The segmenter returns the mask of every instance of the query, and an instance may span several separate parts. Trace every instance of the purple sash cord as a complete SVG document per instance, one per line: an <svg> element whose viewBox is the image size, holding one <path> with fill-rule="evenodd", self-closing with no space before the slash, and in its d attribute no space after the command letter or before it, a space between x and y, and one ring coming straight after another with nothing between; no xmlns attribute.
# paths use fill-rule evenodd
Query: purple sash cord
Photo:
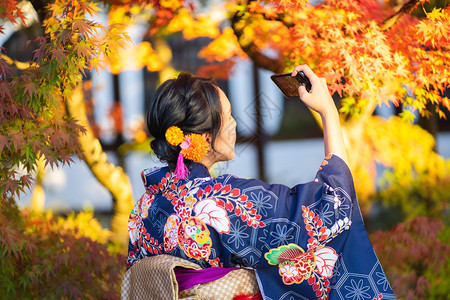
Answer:
<svg viewBox="0 0 450 300"><path fill-rule="evenodd" d="M174 270L175 274L179 287L179 291L186 290L196 285L213 281L219 279L227 274L232 271L239 269L236 267L225 268L217 267L213 267L202 269L197 270L180 267L175 267Z"/></svg>

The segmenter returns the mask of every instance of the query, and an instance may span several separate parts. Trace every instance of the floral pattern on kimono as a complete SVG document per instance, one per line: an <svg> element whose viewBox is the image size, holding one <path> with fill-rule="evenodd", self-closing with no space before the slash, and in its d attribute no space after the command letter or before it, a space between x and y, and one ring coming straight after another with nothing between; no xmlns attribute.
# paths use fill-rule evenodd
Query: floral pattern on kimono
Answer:
<svg viewBox="0 0 450 300"><path fill-rule="evenodd" d="M127 264L128 268L144 257L161 254L169 254L189 260L205 268L213 266L255 268L260 288L264 299L396 299L366 234L356 198L351 174L346 164L338 156L328 155L321 165L314 181L292 187L276 184L271 185L255 179L244 179L229 175L212 178L205 167L195 163L187 180L179 180L168 168L148 169L141 172L146 191L132 211L128 225L130 238Z"/></svg>

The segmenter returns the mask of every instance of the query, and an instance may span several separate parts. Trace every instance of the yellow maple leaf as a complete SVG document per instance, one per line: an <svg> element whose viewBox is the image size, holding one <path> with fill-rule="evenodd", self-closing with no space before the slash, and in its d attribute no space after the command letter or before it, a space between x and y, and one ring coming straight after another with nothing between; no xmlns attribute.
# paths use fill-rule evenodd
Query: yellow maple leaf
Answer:
<svg viewBox="0 0 450 300"><path fill-rule="evenodd" d="M191 27L184 28L183 32L185 39L193 39L201 36L204 37L216 38L220 33L218 26L218 20L213 20L210 16L206 15L201 15L197 17L197 20L193 20L193 22Z"/></svg>
<svg viewBox="0 0 450 300"><path fill-rule="evenodd" d="M203 36L213 38L217 37L220 33L218 26L219 20L212 19L212 16L204 14L196 16L195 19L192 15L186 8L178 9L178 13L169 23L166 29L170 32L175 32L182 31L185 38L188 39L192 39Z"/></svg>
<svg viewBox="0 0 450 300"><path fill-rule="evenodd" d="M159 3L162 7L167 8L173 10L175 10L181 7L182 3L182 1L176 0L160 0Z"/></svg>
<svg viewBox="0 0 450 300"><path fill-rule="evenodd" d="M236 37L232 28L228 27L223 30L221 35L219 36L208 45L199 52L199 57L204 58L208 61L217 61L221 62L232 57L237 56L242 57L246 57L246 54L242 50L239 45Z"/></svg>
<svg viewBox="0 0 450 300"><path fill-rule="evenodd" d="M176 14L172 20L171 20L167 26L167 30L170 32L176 32L181 31L185 28L191 27L192 26L194 22L193 18L189 13L187 9L183 8L178 10L178 14Z"/></svg>

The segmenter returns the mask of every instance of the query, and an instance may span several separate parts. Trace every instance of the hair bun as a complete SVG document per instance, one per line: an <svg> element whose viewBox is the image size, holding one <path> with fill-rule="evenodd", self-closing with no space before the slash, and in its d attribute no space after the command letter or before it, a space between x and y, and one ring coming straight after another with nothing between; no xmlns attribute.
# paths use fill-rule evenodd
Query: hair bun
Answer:
<svg viewBox="0 0 450 300"><path fill-rule="evenodd" d="M181 73L177 79L170 79L161 84L156 91L148 108L147 113L147 126L150 133L155 139L151 143L151 147L159 159L163 162L167 162L170 168L174 170L177 164L178 156L181 150L179 146L170 145L165 136L168 129L173 126L178 126L182 131L184 135L195 133L199 134L206 133L212 133L212 147L214 150L214 143L217 135L221 127L221 117L222 111L219 93L216 86L208 79L193 76L187 73ZM186 158L185 163L189 170L191 169L192 161Z"/></svg>
<svg viewBox="0 0 450 300"><path fill-rule="evenodd" d="M172 161L173 157L177 157L180 150L178 146L174 146L169 144L165 139L155 138L150 143L151 148L158 158L159 160L164 162L168 162Z"/></svg>

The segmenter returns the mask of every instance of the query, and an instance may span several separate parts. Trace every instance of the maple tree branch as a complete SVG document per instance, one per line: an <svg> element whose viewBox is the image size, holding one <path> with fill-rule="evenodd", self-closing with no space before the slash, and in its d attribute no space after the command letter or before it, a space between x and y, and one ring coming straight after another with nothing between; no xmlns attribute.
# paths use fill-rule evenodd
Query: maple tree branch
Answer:
<svg viewBox="0 0 450 300"><path fill-rule="evenodd" d="M410 14L414 9L419 1L420 0L411 0L407 2L406 2L397 12L383 21L381 26L380 27L382 31L386 31L390 29L391 27L397 23L400 18L406 14Z"/></svg>
<svg viewBox="0 0 450 300"><path fill-rule="evenodd" d="M295 26L295 24L292 20L292 17L289 15L285 13L281 14L278 17L274 18L274 20L279 21L287 27L287 28L291 28Z"/></svg>
<svg viewBox="0 0 450 300"><path fill-rule="evenodd" d="M15 60L11 58L7 55L2 53L0 53L0 59L3 59L7 64L15 67L20 70L24 70L28 68L36 65L36 63L29 64L31 63L29 62L23 62Z"/></svg>
<svg viewBox="0 0 450 300"><path fill-rule="evenodd" d="M263 54L259 48L255 45L253 41L244 41L243 37L245 25L239 24L244 14L243 12L236 12L231 19L232 28L238 40L238 42L242 50L252 59L253 63L257 66L271 71L275 73L281 73L283 70L283 63L278 59L273 59Z"/></svg>

